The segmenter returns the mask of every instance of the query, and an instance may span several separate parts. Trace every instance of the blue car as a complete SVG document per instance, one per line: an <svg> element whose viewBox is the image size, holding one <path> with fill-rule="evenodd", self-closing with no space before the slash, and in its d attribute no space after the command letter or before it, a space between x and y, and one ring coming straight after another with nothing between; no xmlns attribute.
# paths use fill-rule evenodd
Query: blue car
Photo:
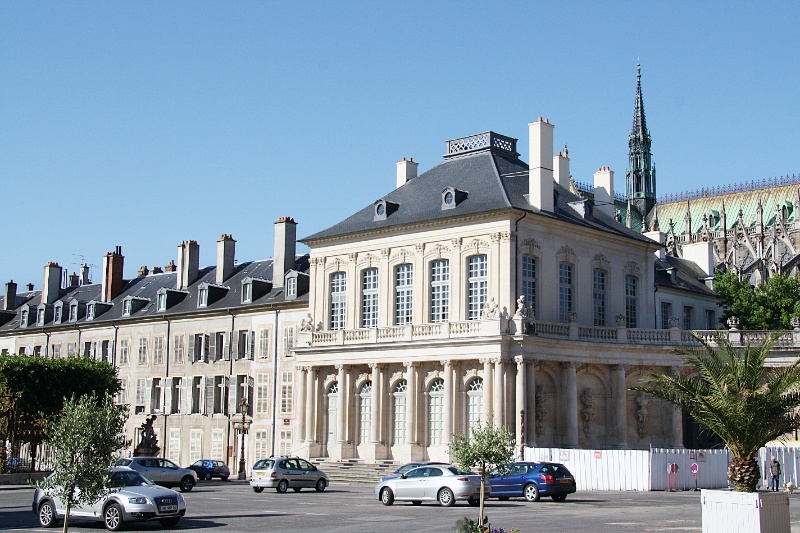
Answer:
<svg viewBox="0 0 800 533"><path fill-rule="evenodd" d="M503 476L496 471L491 473L489 479L492 497L497 497L501 500L507 500L512 497L524 497L527 501L534 502L539 501L542 496L550 496L556 502L564 501L568 494L576 492L576 485L575 478L563 464L544 462L516 462L509 466L508 470Z"/></svg>
<svg viewBox="0 0 800 533"><path fill-rule="evenodd" d="M188 468L196 472L199 479L203 479L210 480L214 477L218 477L223 481L227 481L230 475L229 469L225 463L218 460L200 459L190 466Z"/></svg>

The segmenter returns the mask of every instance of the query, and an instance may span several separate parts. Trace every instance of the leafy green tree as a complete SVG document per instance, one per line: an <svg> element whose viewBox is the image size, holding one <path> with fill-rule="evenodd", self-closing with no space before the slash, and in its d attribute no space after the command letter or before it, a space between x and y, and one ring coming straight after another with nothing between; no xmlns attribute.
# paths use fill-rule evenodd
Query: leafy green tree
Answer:
<svg viewBox="0 0 800 533"><path fill-rule="evenodd" d="M463 470L469 470L474 467L478 468L481 478L479 505L479 526L484 526L484 507L485 479L487 471L497 469L502 474L514 460L515 439L509 428L495 426L492 417L484 423L480 423L472 428L471 436L464 434L453 434L449 450L450 457L454 464Z"/></svg>
<svg viewBox="0 0 800 533"><path fill-rule="evenodd" d="M61 359L52 359L21 355L0 356L0 392L5 400L0 411L0 441L31 442L33 450L38 445L42 430L48 418L60 412L63 408L65 398L95 393L99 396L116 394L120 389L120 383L117 377L117 369L109 363L82 357L73 357ZM17 435L8 435L9 421L11 416L16 418Z"/></svg>
<svg viewBox="0 0 800 533"><path fill-rule="evenodd" d="M766 368L765 363L776 336L766 336L758 346L733 347L725 335L718 335L714 342L693 334L699 345L678 346L673 352L681 357L686 371L676 374L653 373L642 379L647 385L631 387L631 390L641 391L681 407L727 445L732 455L728 470L728 477L737 492L754 492L760 479L760 470L755 457L762 446L800 427L797 410L800 405L800 359L787 367Z"/></svg>
<svg viewBox="0 0 800 533"><path fill-rule="evenodd" d="M736 272L715 275L714 288L719 293L720 304L724 309L721 321L724 325L731 316L739 318L741 329L754 330L792 330L791 317L800 316L800 279L783 275L774 275L768 278L766 283L754 287L746 280L740 281Z"/></svg>
<svg viewBox="0 0 800 533"><path fill-rule="evenodd" d="M77 505L88 505L96 502L107 493L109 469L113 465L117 452L129 444L123 435L127 416L127 407L115 405L111 396L90 394L65 400L63 412L49 423L47 441L54 449L54 473L37 485L62 501L66 507L64 520L63 533L68 531L70 509Z"/></svg>

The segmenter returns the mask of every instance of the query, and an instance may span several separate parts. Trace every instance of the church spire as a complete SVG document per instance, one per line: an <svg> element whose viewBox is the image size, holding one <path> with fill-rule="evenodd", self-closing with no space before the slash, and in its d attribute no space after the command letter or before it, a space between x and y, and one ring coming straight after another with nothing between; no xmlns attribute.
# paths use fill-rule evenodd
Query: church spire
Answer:
<svg viewBox="0 0 800 533"><path fill-rule="evenodd" d="M641 81L641 67L640 63L637 67L637 86L632 129L629 135L629 164L626 174L626 187L627 197L632 200L634 205L645 218L655 204L656 197L655 174L655 167L652 162L651 145L651 136L647 128L643 101Z"/></svg>

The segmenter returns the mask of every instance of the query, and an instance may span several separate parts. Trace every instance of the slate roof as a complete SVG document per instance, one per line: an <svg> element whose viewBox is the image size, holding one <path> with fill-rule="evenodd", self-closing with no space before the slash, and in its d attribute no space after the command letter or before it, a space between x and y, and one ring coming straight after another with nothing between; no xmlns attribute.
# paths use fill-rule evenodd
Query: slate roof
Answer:
<svg viewBox="0 0 800 533"><path fill-rule="evenodd" d="M513 209L521 210L649 243L649 239L595 210L592 217L585 219L578 215L567 203L581 200L578 196L561 187L554 180L554 188L558 195L558 201L554 212L544 212L533 209L525 197L528 193L528 165L511 153L493 148L487 148L463 155L449 156L442 162L385 195L382 199L399 205L398 209L383 220L374 220L374 204L368 205L344 220L326 229L301 239L306 244L318 240L470 215ZM449 186L465 192L469 195L453 209L442 210L441 192Z"/></svg>
<svg viewBox="0 0 800 533"><path fill-rule="evenodd" d="M268 305L277 305L287 303L283 287L272 288L269 293L257 298L251 303L241 303L242 280L246 278L259 278L271 281L273 260L269 259L236 264L232 276L221 285L230 288L224 296L202 308L197 307L198 287L205 282L216 286L216 266L206 267L199 270L198 277L189 287L183 300L164 311L157 311L156 298L158 291L163 288L176 290L178 272L160 273L137 277L126 281L120 293L112 301L113 305L90 321L80 318L77 322L81 324L101 324L105 322L133 320L149 317L181 315L193 313L205 313L230 309L243 309ZM44 328L70 326L74 323L67 321L69 301L76 299L83 304L100 300L102 288L101 284L92 284L61 289L58 301L64 302L64 315L61 324L54 324L52 316L48 316ZM40 327L33 325L24 328L19 327L19 311L27 303L34 311L41 302L41 291L17 293L16 302L16 318L0 327L0 333L23 330L29 331ZM129 316L123 316L123 308L122 301L129 296L149 299L149 303ZM309 267L309 255L296 257L294 269L307 274ZM308 292L297 296L292 302L308 302ZM4 307L4 296L0 296L0 309Z"/></svg>
<svg viewBox="0 0 800 533"><path fill-rule="evenodd" d="M692 261L672 256L666 256L664 260L657 260L655 267L655 281L657 285L708 296L715 297L716 293L711 289L701 280L707 277L706 273L697 264ZM674 269L676 273L676 279L673 281L669 271Z"/></svg>

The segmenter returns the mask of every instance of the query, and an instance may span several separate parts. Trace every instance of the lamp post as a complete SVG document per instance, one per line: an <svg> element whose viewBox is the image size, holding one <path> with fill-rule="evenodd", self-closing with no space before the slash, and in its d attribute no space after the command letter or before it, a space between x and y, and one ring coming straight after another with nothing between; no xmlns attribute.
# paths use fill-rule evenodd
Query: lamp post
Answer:
<svg viewBox="0 0 800 533"><path fill-rule="evenodd" d="M237 478L239 480L246 480L245 444L244 443L246 435L249 429L250 423L246 418L246 414L249 407L249 404L246 397L243 397L239 403L241 411L241 421L237 421L233 423L234 429L240 432L240 443L241 441L239 466Z"/></svg>

